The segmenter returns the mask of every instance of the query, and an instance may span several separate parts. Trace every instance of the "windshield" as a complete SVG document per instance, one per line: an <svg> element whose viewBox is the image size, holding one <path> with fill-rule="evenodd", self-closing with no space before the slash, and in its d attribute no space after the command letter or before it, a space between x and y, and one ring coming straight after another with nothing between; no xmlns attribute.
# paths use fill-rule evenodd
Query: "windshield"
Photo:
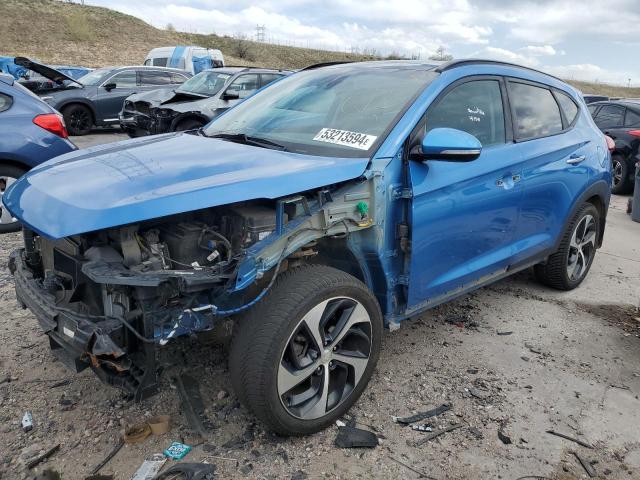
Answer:
<svg viewBox="0 0 640 480"><path fill-rule="evenodd" d="M231 76L230 74L219 73L215 72L206 72L206 71L198 74L183 83L175 92L195 93L201 95L212 96L219 92Z"/></svg>
<svg viewBox="0 0 640 480"><path fill-rule="evenodd" d="M350 64L299 72L275 83L231 109L206 127L203 133L208 136L244 135L267 140L281 146L284 150L299 153L338 157L369 157L415 98L436 75L422 66L407 64Z"/></svg>
<svg viewBox="0 0 640 480"><path fill-rule="evenodd" d="M116 69L113 68L101 68L90 72L82 76L78 80L82 85L91 86L99 85L105 78L110 73Z"/></svg>

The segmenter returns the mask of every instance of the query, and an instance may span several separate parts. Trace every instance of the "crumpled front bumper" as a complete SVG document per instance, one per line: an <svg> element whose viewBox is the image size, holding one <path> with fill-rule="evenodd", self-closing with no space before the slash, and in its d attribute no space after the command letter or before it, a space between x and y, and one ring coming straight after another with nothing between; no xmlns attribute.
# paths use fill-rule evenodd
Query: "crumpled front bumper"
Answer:
<svg viewBox="0 0 640 480"><path fill-rule="evenodd" d="M127 354L112 340L121 336L123 327L119 320L81 314L56 306L55 297L44 288L41 281L36 279L24 260L23 249L11 253L9 260L9 268L14 277L16 297L23 308L27 308L33 313L44 332L48 335L53 354L72 370L78 372L92 365L96 367L106 358L117 360Z"/></svg>
<svg viewBox="0 0 640 480"><path fill-rule="evenodd" d="M119 115L119 122L122 129L133 132L138 136L159 134L169 132L172 118L161 118L151 114L146 114L136 111L124 109Z"/></svg>

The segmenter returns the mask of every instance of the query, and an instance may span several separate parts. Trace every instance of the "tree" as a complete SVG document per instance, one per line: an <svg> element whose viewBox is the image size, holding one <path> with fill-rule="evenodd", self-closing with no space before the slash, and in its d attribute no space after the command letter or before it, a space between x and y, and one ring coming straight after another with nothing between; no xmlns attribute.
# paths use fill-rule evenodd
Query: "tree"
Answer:
<svg viewBox="0 0 640 480"><path fill-rule="evenodd" d="M165 30L169 31L170 32L175 32L176 30L173 24L171 23L167 23Z"/></svg>
<svg viewBox="0 0 640 480"><path fill-rule="evenodd" d="M441 46L436 50L435 54L431 55L428 60L443 61L449 61L453 59L453 56L450 54L448 54L443 46Z"/></svg>

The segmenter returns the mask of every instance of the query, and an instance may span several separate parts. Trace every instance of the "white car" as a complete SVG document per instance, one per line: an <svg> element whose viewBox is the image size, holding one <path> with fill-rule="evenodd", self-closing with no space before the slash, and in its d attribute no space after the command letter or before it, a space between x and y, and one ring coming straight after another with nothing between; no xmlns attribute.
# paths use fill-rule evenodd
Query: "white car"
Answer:
<svg viewBox="0 0 640 480"><path fill-rule="evenodd" d="M168 47L161 47L152 49L147 55L144 62L144 66L156 66L177 68L195 74L207 68L224 67L224 58L220 50L214 49L209 49L197 46L170 46Z"/></svg>

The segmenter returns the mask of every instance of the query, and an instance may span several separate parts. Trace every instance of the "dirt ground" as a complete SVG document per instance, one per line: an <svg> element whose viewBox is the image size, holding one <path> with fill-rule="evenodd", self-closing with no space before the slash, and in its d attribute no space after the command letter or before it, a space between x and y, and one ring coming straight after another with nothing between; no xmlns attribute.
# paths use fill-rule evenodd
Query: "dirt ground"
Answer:
<svg viewBox="0 0 640 480"><path fill-rule="evenodd" d="M60 472L64 480L84 479L117 443L124 426L157 414L170 414L173 424L171 431L134 445L126 445L99 471L116 479L128 480L148 455L161 452L174 440L195 446L183 461L205 461L215 464L220 478L294 479L337 478L523 479L528 478L571 479L589 478L573 451L594 469L599 479L640 479L640 228L625 213L627 197L613 197L604 244L585 283L573 292L553 292L537 284L528 271L406 321L398 331L386 333L377 372L358 404L351 411L360 427L377 432L381 443L374 449L340 449L334 446L337 427L304 438L279 438L267 433L237 401L230 388L224 343L187 341L174 345L175 364L164 373L160 394L139 404L124 402L119 391L102 384L88 369L80 374L69 373L50 353L47 339L30 313L18 307L6 263L9 252L21 244L18 234L0 236L0 477L4 479L32 478L47 468ZM182 410L174 378L185 372L198 379L210 426L202 441L190 430ZM457 423L463 426L417 448L409 444L426 434L395 424L392 418L430 409L448 403L452 410L430 420L435 429ZM34 470L26 470L28 459L59 444L60 449ZM19 424L26 410L33 414L34 429L25 434ZM547 433L551 429L584 441L591 449Z"/></svg>

